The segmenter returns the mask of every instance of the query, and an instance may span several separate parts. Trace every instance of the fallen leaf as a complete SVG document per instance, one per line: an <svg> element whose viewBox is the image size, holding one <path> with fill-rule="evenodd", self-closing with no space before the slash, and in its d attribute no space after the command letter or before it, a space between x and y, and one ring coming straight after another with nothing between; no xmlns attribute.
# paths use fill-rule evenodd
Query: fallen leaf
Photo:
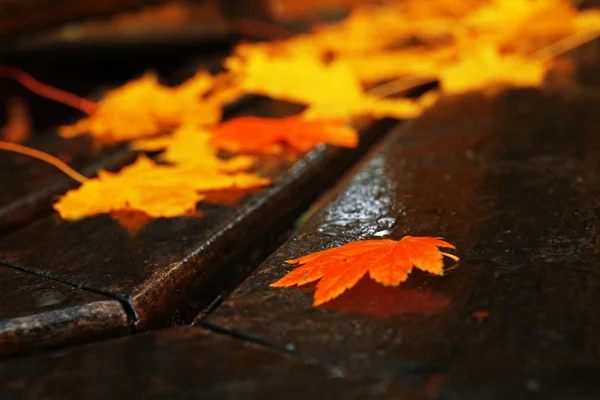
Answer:
<svg viewBox="0 0 600 400"><path fill-rule="evenodd" d="M234 152L249 153L262 153L277 150L280 144L285 143L295 150L301 152L306 152L320 144L330 144L336 146L353 148L358 145L358 134L355 129L337 121L306 120L296 116L284 118L241 117L223 123L213 128L213 137L211 143L216 147Z"/></svg>
<svg viewBox="0 0 600 400"><path fill-rule="evenodd" d="M577 11L569 0L492 0L466 15L461 21L462 26L453 32L459 41L464 40L465 36L475 38L478 43L496 47L501 52L517 52L524 55L541 48L563 37L575 32Z"/></svg>
<svg viewBox="0 0 600 400"><path fill-rule="evenodd" d="M238 52L225 61L229 71L235 76L242 91L266 96L276 99L307 105L309 109L305 114L305 118L317 120L344 120L364 116L412 118L418 115L422 110L418 102L408 99L391 101L371 96L364 91L357 75L345 61L335 61L326 65L315 53L270 54L262 47L250 48L244 46L244 51Z"/></svg>
<svg viewBox="0 0 600 400"><path fill-rule="evenodd" d="M63 219L75 220L99 214L125 210L134 210L142 212L153 218L182 216L194 213L197 203L204 198L203 191L230 189L244 189L264 186L269 184L271 180L249 173L229 173L221 170L191 165L162 165L142 156L136 162L117 173L100 171L97 178L87 180L78 188L69 191L53 206Z"/></svg>
<svg viewBox="0 0 600 400"><path fill-rule="evenodd" d="M412 270L413 266L423 271L438 275L443 275L443 256L458 260L456 256L439 251L437 247L454 248L452 244L436 238L406 236L398 241L390 240L368 240L352 242L342 246L314 253L286 262L301 265L270 286L275 287L286 287L304 285L319 280L312 305L317 306L337 297L345 291L351 288L368 272L372 279L386 286L396 286L408 279L408 275Z"/></svg>
<svg viewBox="0 0 600 400"><path fill-rule="evenodd" d="M99 143L104 144L133 140L158 135L184 124L199 126L209 126L218 122L221 118L223 104L232 98L227 96L216 101L202 98L213 89L213 78L208 72L200 71L193 78L174 88L164 86L159 83L156 74L147 74L116 89L109 91L99 103L95 112L71 126L60 127L60 136L69 137L86 134L92 135Z"/></svg>
<svg viewBox="0 0 600 400"><path fill-rule="evenodd" d="M440 85L443 92L447 94L455 94L470 91L481 90L497 86L538 86L542 84L548 67L547 63L537 59L511 54L499 54L493 47L483 47L470 53L461 55L459 61L442 69L439 74Z"/></svg>
<svg viewBox="0 0 600 400"><path fill-rule="evenodd" d="M225 64L228 70L235 76L241 88L248 93L254 93L292 102L311 105L353 102L362 97L362 89L360 83L347 64L340 62L336 62L326 65L314 54L306 53L298 53L279 55L266 53L262 47L252 47L244 46L226 60Z"/></svg>
<svg viewBox="0 0 600 400"><path fill-rule="evenodd" d="M158 158L163 161L181 166L197 167L201 167L212 170L219 170L228 172L232 172L249 169L254 164L255 160L253 157L245 156L236 156L225 161L217 155L218 149L211 144L212 134L207 130L190 125L184 125L176 130L171 134L152 139L142 139L132 142L133 149L151 152L158 151L163 151Z"/></svg>

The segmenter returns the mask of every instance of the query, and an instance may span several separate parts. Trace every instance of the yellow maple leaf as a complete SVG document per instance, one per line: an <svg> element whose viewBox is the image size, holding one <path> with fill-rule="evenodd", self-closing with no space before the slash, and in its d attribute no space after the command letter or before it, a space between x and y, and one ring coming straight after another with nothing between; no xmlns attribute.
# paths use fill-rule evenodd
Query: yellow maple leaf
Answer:
<svg viewBox="0 0 600 400"><path fill-rule="evenodd" d="M132 142L132 146L134 150L153 151L165 150L159 155L161 160L183 166L203 167L210 170L217 170L231 172L248 169L254 164L255 158L248 156L236 156L227 160L224 160L218 157L216 148L211 145L212 133L205 129L190 125L184 125L176 130L171 134L156 138L144 139Z"/></svg>
<svg viewBox="0 0 600 400"><path fill-rule="evenodd" d="M587 33L598 32L600 29L600 10L589 10L578 13L575 19L575 23L576 31L581 32Z"/></svg>
<svg viewBox="0 0 600 400"><path fill-rule="evenodd" d="M259 94L282 100L308 105L309 107L304 116L309 119L342 120L362 116L412 118L420 113L421 108L418 102L404 99L395 101L380 99L374 96L369 96L362 88L360 81L349 65L342 61L336 61L326 64L312 53L268 54L263 46L252 49L246 48L242 57L238 55L231 57L226 64L232 73L238 77L240 87L246 92Z"/></svg>
<svg viewBox="0 0 600 400"><path fill-rule="evenodd" d="M74 220L99 214L127 210L140 211L153 218L183 216L194 212L197 203L204 198L202 191L229 189L246 189L268 185L271 180L248 173L239 173L231 174L214 169L208 169L201 166L186 165L182 166L160 165L142 155L136 162L117 173L100 171L97 178L87 180L79 188L68 191L53 207L63 219Z"/></svg>
<svg viewBox="0 0 600 400"><path fill-rule="evenodd" d="M140 180L140 174L148 178L148 173L155 165L151 160L141 157L132 165L123 169L120 173L115 173L100 171L97 178L87 180L79 188L68 191L53 207L65 220L77 220L89 216L123 210L139 210L152 217L185 215L195 209L196 203L204 197L187 184L181 185L178 180L172 184L165 186L163 182ZM163 172L162 168L157 172Z"/></svg>
<svg viewBox="0 0 600 400"><path fill-rule="evenodd" d="M230 72L237 77L240 87L246 92L259 94L275 98L303 104L327 104L353 102L362 97L362 89L360 83L347 64L340 62L336 62L326 65L312 53L300 53L277 55L268 54L261 47L255 49L247 49L243 55L236 55L231 57L226 61L226 65Z"/></svg>
<svg viewBox="0 0 600 400"><path fill-rule="evenodd" d="M358 77L362 83L370 84L400 77L435 77L440 68L449 63L455 55L456 51L450 46L431 47L419 46L396 51L384 51L371 54L367 57L361 56L343 58Z"/></svg>
<svg viewBox="0 0 600 400"><path fill-rule="evenodd" d="M208 72L200 71L193 77L179 86L172 88L161 85L155 74L147 74L136 80L132 81L121 87L108 92L104 98L99 102L97 110L89 116L70 126L61 127L60 134L64 137L71 137L84 134L90 134L101 143L105 144L136 139L160 134L184 123L193 124L200 126L209 126L218 122L221 118L221 108L230 98L220 98L216 101L211 101L201 98L213 88L213 78Z"/></svg>
<svg viewBox="0 0 600 400"><path fill-rule="evenodd" d="M507 54L503 55L499 54L495 48L487 47L471 53L462 55L459 61L442 69L439 74L440 85L445 94L459 93L502 85L527 86L537 86L542 83L548 66L542 61L518 55Z"/></svg>
<svg viewBox="0 0 600 400"><path fill-rule="evenodd" d="M454 33L457 38L463 40L465 36L470 36L478 42L489 46L493 45L504 51L508 50L517 51L523 53L538 49L574 32L577 12L570 1L564 0L493 0L462 18L461 26L455 28Z"/></svg>

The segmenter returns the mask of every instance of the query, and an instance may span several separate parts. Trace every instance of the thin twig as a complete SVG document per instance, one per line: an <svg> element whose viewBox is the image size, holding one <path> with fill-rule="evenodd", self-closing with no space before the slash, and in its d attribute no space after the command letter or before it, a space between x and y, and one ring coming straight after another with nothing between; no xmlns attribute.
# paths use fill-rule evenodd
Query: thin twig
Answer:
<svg viewBox="0 0 600 400"><path fill-rule="evenodd" d="M600 36L600 30L595 32L590 32L584 33L578 32L561 39L554 43L535 52L534 57L539 59L542 61L548 61L577 47L583 44L593 40Z"/></svg>
<svg viewBox="0 0 600 400"><path fill-rule="evenodd" d="M83 184L88 178L76 171L59 159L51 155L41 151L14 143L0 141L0 150L4 150L29 156L43 161L54 166L73 179Z"/></svg>
<svg viewBox="0 0 600 400"><path fill-rule="evenodd" d="M0 76L15 79L32 92L42 96L70 106L74 108L78 109L87 114L91 114L97 109L97 104L89 100L85 99L73 94L45 84L37 80L27 73L15 67L4 65L0 65Z"/></svg>
<svg viewBox="0 0 600 400"><path fill-rule="evenodd" d="M432 78L413 77L408 78L401 78L393 80L367 90L367 94L382 98L391 96L399 94L423 85L435 82L436 80Z"/></svg>

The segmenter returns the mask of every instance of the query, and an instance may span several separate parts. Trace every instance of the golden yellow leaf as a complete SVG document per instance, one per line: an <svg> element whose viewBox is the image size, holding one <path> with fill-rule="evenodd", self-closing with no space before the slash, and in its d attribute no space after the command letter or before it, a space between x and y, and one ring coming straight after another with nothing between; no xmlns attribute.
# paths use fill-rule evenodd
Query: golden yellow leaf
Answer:
<svg viewBox="0 0 600 400"><path fill-rule="evenodd" d="M247 49L243 58L236 56L229 59L227 64L231 72L238 77L240 87L246 92L259 94L282 100L304 104L309 107L305 114L306 118L314 120L344 120L361 116L412 118L420 114L421 108L417 101L403 99L397 100L383 100L365 93L357 76L348 64L342 61L336 61L326 64L313 54L296 53L280 55L266 53L263 47L257 47L254 51Z"/></svg>
<svg viewBox="0 0 600 400"><path fill-rule="evenodd" d="M591 10L578 13L575 19L576 32L598 32L600 29L600 10Z"/></svg>
<svg viewBox="0 0 600 400"><path fill-rule="evenodd" d="M246 92L259 94L282 100L304 104L321 105L351 102L357 102L363 95L360 83L347 64L340 62L336 62L326 65L314 54L306 53L297 53L285 55L271 55L265 52L260 46L255 49L249 49L242 55L233 56L226 61L226 65L230 72L235 75L241 88Z"/></svg>
<svg viewBox="0 0 600 400"><path fill-rule="evenodd" d="M368 84L400 77L435 77L441 68L451 62L456 52L451 46L431 47L418 46L399 51L384 51L371 54L367 57L362 56L352 57L343 57L350 67L361 81Z"/></svg>
<svg viewBox="0 0 600 400"><path fill-rule="evenodd" d="M63 219L74 220L99 214L123 210L133 210L140 211L153 218L182 216L194 212L197 203L203 199L202 191L229 189L244 189L269 185L269 179L248 173L239 173L231 174L219 170L190 165L179 166L175 165L160 165L142 155L136 162L117 173L100 171L97 178L87 180L78 188L67 192L54 206Z"/></svg>
<svg viewBox="0 0 600 400"><path fill-rule="evenodd" d="M190 125L184 125L169 135L163 136L157 138L143 139L132 142L132 146L135 150L152 151L165 150L160 156L161 160L183 166L203 167L207 169L214 169L222 171L231 172L250 169L254 162L254 158L246 156L238 156L225 160L222 159L217 156L217 149L210 144L213 134L207 130Z"/></svg>
<svg viewBox="0 0 600 400"><path fill-rule="evenodd" d="M192 78L177 87L172 88L161 85L154 74L147 74L121 87L108 92L104 98L99 102L97 110L88 117L81 120L73 125L61 127L60 134L64 137L71 137L84 134L89 134L103 144L132 140L152 136L163 133L184 123L202 126L211 126L220 120L223 101L211 101L201 98L213 88L213 77L206 72L200 71Z"/></svg>
<svg viewBox="0 0 600 400"><path fill-rule="evenodd" d="M483 89L498 85L531 86L537 86L542 83L547 69L547 64L542 61L518 55L500 55L494 48L488 47L471 53L462 55L459 61L442 69L439 75L440 84L444 93L451 94Z"/></svg>
<svg viewBox="0 0 600 400"><path fill-rule="evenodd" d="M522 53L530 52L543 47L575 31L575 19L577 11L569 0L493 0L462 18L461 25L454 30L454 34L460 39L461 36L470 35L476 38L477 42L489 46L493 45L502 50L518 51Z"/></svg>

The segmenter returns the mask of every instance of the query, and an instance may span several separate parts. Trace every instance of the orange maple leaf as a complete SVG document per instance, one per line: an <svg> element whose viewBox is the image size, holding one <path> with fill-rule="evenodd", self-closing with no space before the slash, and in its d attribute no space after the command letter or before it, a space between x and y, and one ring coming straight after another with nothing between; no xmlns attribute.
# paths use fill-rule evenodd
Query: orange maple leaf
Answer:
<svg viewBox="0 0 600 400"><path fill-rule="evenodd" d="M331 144L336 146L353 148L358 145L358 134L355 129L339 121L305 120L297 116L277 119L273 118L247 117L237 118L223 123L214 128L212 142L213 146L233 152L252 153L260 153L278 149L279 144L284 143L301 152L305 152L320 144Z"/></svg>
<svg viewBox="0 0 600 400"><path fill-rule="evenodd" d="M443 275L443 257L446 256L458 262L459 258L451 254L439 251L438 247L455 249L453 245L438 238L405 236L398 241L390 240L368 240L352 242L342 246L317 252L296 259L285 261L291 264L299 264L300 267L292 271L276 282L272 283L270 287L288 287L296 285L301 286L319 280L315 294L313 305L318 306L337 297L347 290L351 288L368 272L370 277L376 281L386 286L396 286L408 279L408 275L412 270L413 266L423 271L438 275Z"/></svg>

